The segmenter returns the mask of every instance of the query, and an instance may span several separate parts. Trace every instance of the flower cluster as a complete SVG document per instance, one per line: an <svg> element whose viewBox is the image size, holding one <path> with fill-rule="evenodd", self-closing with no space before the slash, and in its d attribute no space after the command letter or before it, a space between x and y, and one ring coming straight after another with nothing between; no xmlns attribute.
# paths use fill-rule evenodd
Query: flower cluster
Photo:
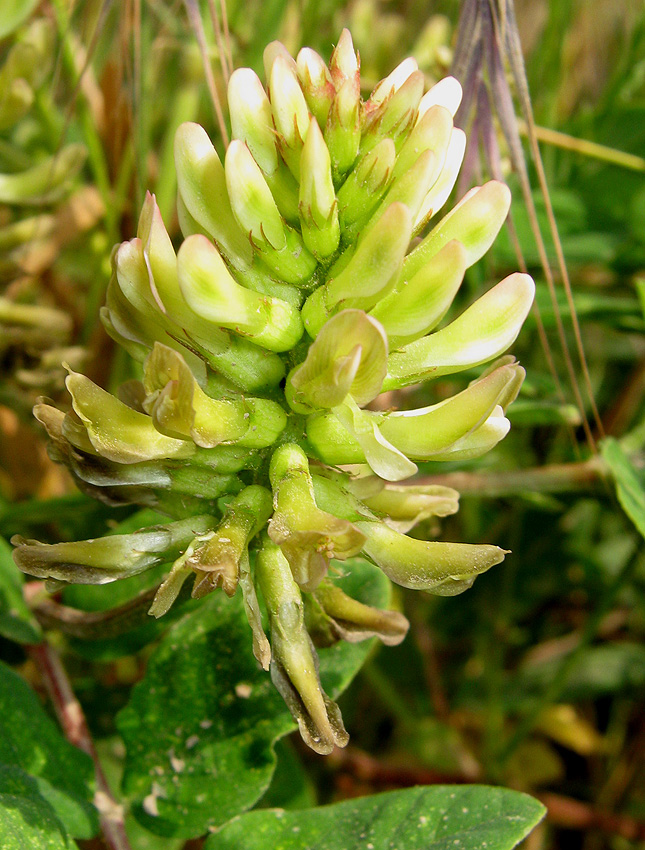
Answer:
<svg viewBox="0 0 645 850"><path fill-rule="evenodd" d="M455 513L459 494L448 488L400 484L418 470L415 461L472 459L493 447L509 430L505 410L518 393L525 372L505 351L515 339L531 305L535 286L529 276L513 273L438 331L467 269L487 251L509 211L509 189L495 181L471 190L449 214L427 227L450 195L464 154L465 136L452 122L460 97L459 83L448 77L424 94L424 79L413 60L405 60L362 101L358 61L349 32L344 31L328 65L311 49L302 49L295 61L278 42L265 49L267 90L251 69L236 69L230 80L228 98L233 137L223 164L203 128L189 122L178 129L175 146L179 219L185 239L176 254L152 195L146 198L136 238L119 246L102 319L110 335L142 364L142 379L125 384L116 398L72 370L66 380L74 409L67 414L41 402L34 411L49 433L53 458L67 465L82 489L111 504L134 503L153 506L176 521L128 535L49 545L20 539L14 557L24 572L65 582L106 583L163 562L173 563L150 609L156 617L167 611L190 575L195 598L219 588L232 596L240 585L257 659L271 674L309 745L322 754L348 741L338 709L321 688L311 634L353 641L376 635L389 645L403 640L408 624L399 612L375 610L347 596L328 576L331 564L362 555L399 585L443 595L459 594L506 554L499 547L419 540L406 533L422 519ZM384 410L374 402L380 394L493 361L484 374L455 396L420 410ZM270 641L264 631L259 596L266 607Z"/></svg>

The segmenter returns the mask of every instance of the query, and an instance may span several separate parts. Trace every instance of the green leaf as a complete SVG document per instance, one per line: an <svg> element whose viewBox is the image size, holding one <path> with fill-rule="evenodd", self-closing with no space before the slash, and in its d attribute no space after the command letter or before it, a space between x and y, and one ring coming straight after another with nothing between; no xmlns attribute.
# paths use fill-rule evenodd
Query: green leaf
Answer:
<svg viewBox="0 0 645 850"><path fill-rule="evenodd" d="M16 766L0 765L0 846L5 850L24 850L29 847L38 850L71 850L76 847L67 834L54 809L41 794L36 780Z"/></svg>
<svg viewBox="0 0 645 850"><path fill-rule="evenodd" d="M22 595L23 574L16 568L11 555L11 546L0 536L0 635L11 640L21 643L38 643L42 638L40 627L32 615Z"/></svg>
<svg viewBox="0 0 645 850"><path fill-rule="evenodd" d="M602 456L607 463L615 480L618 499L624 511L632 521L642 536L645 537L645 488L634 467L616 439L608 438L603 441L601 448Z"/></svg>
<svg viewBox="0 0 645 850"><path fill-rule="evenodd" d="M518 792L484 786L441 786L426 788L414 788L386 793L303 811L289 812L280 809L252 812L239 816L206 841L204 850L235 850L240 847L250 850L300 850L305 847L309 850L389 850L394 847L399 850L509 850L517 845L543 817L545 809L538 801Z"/></svg>
<svg viewBox="0 0 645 850"><path fill-rule="evenodd" d="M117 723L127 748L124 790L133 800L138 819L152 831L162 835L192 837L223 823L255 804L269 786L276 764L274 742L294 729L296 725L266 673L260 670L251 650L251 637L240 594L230 600L214 592L199 609L185 616L168 631L150 660L143 681L135 687L129 705L118 714ZM372 644L371 640L360 644L340 644L320 652L321 677L324 688L333 698L345 689L365 660ZM359 560L338 565L349 568L347 576L341 579L343 589L368 604L383 607L388 605L390 586L383 574L371 565Z"/></svg>
<svg viewBox="0 0 645 850"><path fill-rule="evenodd" d="M91 758L67 742L52 721L47 717L36 696L23 679L8 667L0 663L0 767L17 767L29 774L29 787L35 787L71 835L81 838L89 838L96 834L98 828L97 813L91 802L94 772ZM38 846L27 843L23 847Z"/></svg>

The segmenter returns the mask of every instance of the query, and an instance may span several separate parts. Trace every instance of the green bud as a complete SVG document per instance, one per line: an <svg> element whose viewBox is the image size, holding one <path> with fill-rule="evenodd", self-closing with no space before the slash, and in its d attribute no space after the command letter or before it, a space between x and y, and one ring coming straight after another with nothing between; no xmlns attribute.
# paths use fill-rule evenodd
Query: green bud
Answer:
<svg viewBox="0 0 645 850"><path fill-rule="evenodd" d="M253 648L254 656L264 670L270 670L271 648L264 631L262 624L262 617L252 574L248 552L245 551L240 561L239 574L239 584L242 590L244 607L247 619L252 631Z"/></svg>
<svg viewBox="0 0 645 850"><path fill-rule="evenodd" d="M350 522L323 511L317 506L307 457L300 447L294 444L283 444L272 456L269 474L274 495L274 513L269 523L268 531L272 541L280 546L290 565L295 581L305 590L313 590L325 575L331 558L343 560L356 554L361 548L363 537Z"/></svg>
<svg viewBox="0 0 645 850"><path fill-rule="evenodd" d="M233 140L227 150L225 162L226 181L233 212L241 227L248 234L254 245L259 250L269 247L280 251L286 246L285 226L262 172L246 145L238 140Z"/></svg>
<svg viewBox="0 0 645 850"><path fill-rule="evenodd" d="M6 130L18 122L30 109L34 101L34 93L30 85L23 78L17 78L11 80L3 86L3 96L0 102L0 131Z"/></svg>
<svg viewBox="0 0 645 850"><path fill-rule="evenodd" d="M263 52L263 59L265 78L268 82L271 78L273 64L276 58L281 57L290 69L296 72L296 62L283 44L278 41L273 41L266 46Z"/></svg>
<svg viewBox="0 0 645 850"><path fill-rule="evenodd" d="M398 178L409 170L423 152L429 150L434 153L439 167L443 168L448 150L453 126L452 117L446 109L440 106L436 106L431 108L415 126L403 146L397 158L393 177Z"/></svg>
<svg viewBox="0 0 645 850"><path fill-rule="evenodd" d="M314 598L326 620L330 631L335 639L355 643L374 637L378 638L386 645L399 645L406 636L409 626L407 619L398 611L381 610L364 604L346 595L340 587L328 580L323 580L314 593Z"/></svg>
<svg viewBox="0 0 645 850"><path fill-rule="evenodd" d="M167 458L187 458L195 452L194 444L168 437L158 432L149 416L132 409L79 373L70 371L65 383L72 398L73 408L83 425L93 449L105 458L121 463L134 463L144 460Z"/></svg>
<svg viewBox="0 0 645 850"><path fill-rule="evenodd" d="M199 516L177 522L145 528L131 534L121 535L109 535L103 538L52 544L45 544L16 535L12 539L12 544L17 547L13 554L16 565L24 572L37 577L84 584L103 584L140 573L164 561L172 560L195 536L213 527L215 520L209 516Z"/></svg>
<svg viewBox="0 0 645 850"><path fill-rule="evenodd" d="M431 517L443 517L455 514L458 510L459 493L454 489L438 485L397 485L381 482L381 489L374 493L361 494L373 483L368 479L358 479L349 483L350 490L372 511L383 518L388 525L401 533L405 533L421 522Z"/></svg>
<svg viewBox="0 0 645 850"><path fill-rule="evenodd" d="M265 176L273 175L277 169L279 160L275 140L271 106L261 82L255 73L249 68L238 68L231 75L228 86L228 101L233 139L244 141Z"/></svg>
<svg viewBox="0 0 645 850"><path fill-rule="evenodd" d="M301 157L301 175L299 197L300 220L304 243L314 256L321 260L328 257L337 250L340 238L340 229L338 215L338 204L333 183L329 153L316 119L312 117Z"/></svg>
<svg viewBox="0 0 645 850"><path fill-rule="evenodd" d="M335 95L335 89L330 72L321 56L310 48L302 48L298 54L297 59L297 74L304 93L308 108L321 128L325 127L333 99Z"/></svg>
<svg viewBox="0 0 645 850"><path fill-rule="evenodd" d="M387 371L387 338L381 326L361 310L344 310L326 322L308 351L306 360L292 370L287 379L285 394L291 408L300 413L309 413L314 409L336 407L350 392L358 405L365 405L378 395Z"/></svg>
<svg viewBox="0 0 645 850"><path fill-rule="evenodd" d="M476 577L502 561L507 552L495 546L421 541L411 538L392 529L383 523L361 522L359 526L367 538L363 551L390 579L401 586L417 590L422 590L441 596L452 596L463 592L472 586Z"/></svg>
<svg viewBox="0 0 645 850"><path fill-rule="evenodd" d="M355 83L353 79L347 79L338 89L333 101L324 134L324 138L329 151L335 182L339 181L353 165L358 155L361 139L361 112L360 89Z"/></svg>
<svg viewBox="0 0 645 850"><path fill-rule="evenodd" d="M192 439L197 445L210 448L224 442L235 442L243 445L248 444L246 437L248 431L253 447L271 446L286 425L286 416L280 405L266 399L215 399L210 397L200 388L181 355L166 346L156 343L144 366L144 384L147 395L143 407L151 416L155 426L161 433L181 439Z"/></svg>
<svg viewBox="0 0 645 850"><path fill-rule="evenodd" d="M200 125L188 122L179 127L175 136L175 159L179 196L191 218L214 240L234 267L241 270L248 268L253 261L253 251L246 234L233 216L227 188L224 168L206 132Z"/></svg>
<svg viewBox="0 0 645 850"><path fill-rule="evenodd" d="M472 383L467 389L435 405L417 410L389 413L380 421L380 430L384 437L409 458L431 460L434 455L444 453L456 442L482 425L498 405L503 405L507 397L516 395L526 373L518 364L501 366L486 377Z"/></svg>
<svg viewBox="0 0 645 850"><path fill-rule="evenodd" d="M27 205L43 205L58 200L68 189L70 183L80 170L87 156L85 147L80 144L72 144L63 148L56 154L21 172L13 174L0 174L0 203Z"/></svg>
<svg viewBox="0 0 645 850"><path fill-rule="evenodd" d="M178 271L181 290L190 307L204 318L247 336L256 344L273 351L283 351L292 348L302 335L302 325L298 310L280 299L264 297L239 285L231 275L216 248L203 236L195 235L187 238L183 243L178 254Z"/></svg>
<svg viewBox="0 0 645 850"><path fill-rule="evenodd" d="M429 220L443 207L454 187L464 157L466 145L466 137L464 132L458 128L453 128L441 173L426 195L414 220L414 234L419 233L426 225Z"/></svg>
<svg viewBox="0 0 645 850"><path fill-rule="evenodd" d="M269 616L272 648L271 673L272 681L281 694L298 725L300 733L306 744L320 754L329 754L335 745L342 747L349 742L338 706L325 694L320 682L317 657L304 623L304 609L300 591L292 576L289 564L279 548L266 539L257 557L256 573Z"/></svg>
<svg viewBox="0 0 645 850"><path fill-rule="evenodd" d="M289 63L280 55L273 60L270 73L269 94L274 122L277 134L277 141L280 152L291 172L297 180L300 175L300 156L309 125L309 110L295 71L293 60Z"/></svg>
<svg viewBox="0 0 645 850"><path fill-rule="evenodd" d="M388 360L388 373L383 386L383 391L408 386L423 380L455 372L490 361L502 354L516 338L532 304L535 288L532 278L526 274L515 273L506 278L486 293L450 324L441 330L407 345L398 351L391 353Z"/></svg>
<svg viewBox="0 0 645 850"><path fill-rule="evenodd" d="M425 265L410 279L399 279L394 289L377 303L369 314L381 323L393 349L423 336L435 327L447 312L461 284L466 268L467 252L459 241L453 240L446 244L432 260ZM407 270L404 261L403 274Z"/></svg>
<svg viewBox="0 0 645 850"><path fill-rule="evenodd" d="M271 496L268 490L255 484L244 489L230 502L222 519L215 529L211 523L209 530L195 538L183 555L175 561L171 571L158 590L149 613L156 617L163 616L174 602L184 582L191 572L195 572L195 581L192 591L193 598L201 598L220 586L228 596L234 595L238 583L241 560L248 555L248 542L263 527L271 513Z"/></svg>
<svg viewBox="0 0 645 850"><path fill-rule="evenodd" d="M409 210L404 204L396 203L390 206L359 243L355 252L346 267L335 277L313 292L302 307L302 315L305 327L310 336L315 337L328 317L341 309L354 307L366 310L373 306L394 284L399 275L409 242L411 230L411 219Z"/></svg>
<svg viewBox="0 0 645 850"><path fill-rule="evenodd" d="M338 192L338 202L343 231L358 232L368 220L387 189L396 159L396 151L392 139L384 139L362 158L354 170L350 173Z"/></svg>
<svg viewBox="0 0 645 850"><path fill-rule="evenodd" d="M497 181L491 181L480 187L476 187L469 191L459 203L442 219L405 260L403 274L409 279L419 272L450 240L457 239L466 248L466 267L473 265L488 251L506 218L510 207L511 196L507 186Z"/></svg>

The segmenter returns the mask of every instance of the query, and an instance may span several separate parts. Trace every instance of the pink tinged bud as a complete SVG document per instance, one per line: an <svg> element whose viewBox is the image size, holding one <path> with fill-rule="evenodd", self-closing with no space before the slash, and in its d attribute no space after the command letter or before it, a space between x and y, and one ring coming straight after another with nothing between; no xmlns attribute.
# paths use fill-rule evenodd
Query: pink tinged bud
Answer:
<svg viewBox="0 0 645 850"><path fill-rule="evenodd" d="M432 459L435 454L445 453L452 445L482 425L499 405L503 405L509 396L515 397L523 380L525 373L523 368L516 364L500 367L483 378L471 384L468 388L438 404L422 409L387 414L380 425L382 435L408 457L418 459Z"/></svg>
<svg viewBox="0 0 645 850"><path fill-rule="evenodd" d="M83 375L71 371L66 380L66 386L72 397L73 409L83 424L94 450L107 459L122 463L135 463L139 461L166 458L187 458L196 452L194 444L162 435L156 430L150 417L128 407L116 398L99 387Z"/></svg>
<svg viewBox="0 0 645 850"><path fill-rule="evenodd" d="M440 106L448 110L453 118L456 113L462 100L462 88L458 80L450 76L443 79L433 86L423 97L419 105L419 120L421 120L428 110L436 106Z"/></svg>
<svg viewBox="0 0 645 850"><path fill-rule="evenodd" d="M250 68L237 68L231 76L228 87L228 100L233 138L245 143L265 176L272 175L278 167L279 158L276 143L270 102L259 78Z"/></svg>
<svg viewBox="0 0 645 850"><path fill-rule="evenodd" d="M256 344L273 351L282 351L291 349L302 335L302 326L298 309L279 299L262 296L239 285L231 275L215 247L204 237L197 235L186 238L178 254L178 270L180 286L183 294L191 308L216 325L227 327L247 336Z"/></svg>
<svg viewBox="0 0 645 850"><path fill-rule="evenodd" d="M393 95L408 79L413 73L418 71L418 65L416 59L409 57L404 60L386 77L380 81L372 92L369 99L366 104L366 109L368 113L375 107L381 104Z"/></svg>
<svg viewBox="0 0 645 850"><path fill-rule="evenodd" d="M282 156L293 175L298 179L300 174L300 156L309 125L310 116L307 104L293 65L288 63L280 54L273 61L270 78L270 99L274 122L278 138L278 146Z"/></svg>
<svg viewBox="0 0 645 850"><path fill-rule="evenodd" d="M398 388L481 364L498 357L514 342L529 311L533 301L535 286L531 276L516 273L509 276L486 293L455 320L440 331L406 345L399 351L390 354L388 364L388 376L384 383L384 390Z"/></svg>
<svg viewBox="0 0 645 850"><path fill-rule="evenodd" d="M309 413L314 409L336 407L350 392L358 405L366 404L378 395L387 370L387 339L381 326L362 311L356 310L345 310L333 317L324 325L308 351L306 360L288 375L285 393L291 407L299 413Z"/></svg>
<svg viewBox="0 0 645 850"><path fill-rule="evenodd" d="M427 150L432 150L441 169L444 165L453 127L452 117L447 110L440 106L436 106L431 108L415 126L402 148L397 158L394 170L395 179L407 172L422 153Z"/></svg>
<svg viewBox="0 0 645 850"><path fill-rule="evenodd" d="M318 259L323 259L334 253L338 247L340 236L340 229L338 217L338 207L332 177L329 153L316 119L312 117L301 157L301 174L299 194L299 206L302 235L306 246Z"/></svg>
<svg viewBox="0 0 645 850"><path fill-rule="evenodd" d="M206 133L200 125L188 122L181 125L175 134L175 159L179 196L191 218L210 237L215 241L236 269L245 269L252 264L253 252L247 236L237 223L233 215L227 189L225 172L216 151Z"/></svg>
<svg viewBox="0 0 645 850"><path fill-rule="evenodd" d="M335 181L339 182L342 178L353 165L358 155L361 139L361 112L360 87L356 86L353 80L348 79L341 85L333 101L327 123L324 132L324 138L330 153L331 163Z"/></svg>
<svg viewBox="0 0 645 850"><path fill-rule="evenodd" d="M443 167L436 181L424 199L414 221L414 232L416 233L423 229L428 220L444 206L455 184L464 157L466 145L466 137L464 132L457 128L453 128Z"/></svg>
<svg viewBox="0 0 645 850"><path fill-rule="evenodd" d="M337 90L347 81L352 82L359 90L360 82L360 65L358 55L354 48L352 37L350 31L344 27L341 33L339 40L332 54L330 62L330 71L333 82Z"/></svg>
<svg viewBox="0 0 645 850"><path fill-rule="evenodd" d="M375 225L359 243L355 252L343 270L312 294L303 305L302 312L305 329L314 338L328 317L343 308L369 309L388 292L398 277L409 243L411 228L411 218L407 205L395 203L388 208Z"/></svg>
<svg viewBox="0 0 645 850"><path fill-rule="evenodd" d="M256 569L259 586L269 614L272 650L271 671L272 681L282 696L298 725L300 733L306 744L320 754L329 754L335 746L346 746L348 739L338 707L323 691L319 678L317 657L304 623L304 608L300 591L292 576L288 562L278 547L266 539L257 557Z"/></svg>
<svg viewBox="0 0 645 850"><path fill-rule="evenodd" d="M370 150L384 137L392 138L398 151L401 149L416 120L418 106L423 94L424 82L423 74L419 71L415 71L407 79L403 85L373 111L367 115L360 148L362 155Z"/></svg>
<svg viewBox="0 0 645 850"><path fill-rule="evenodd" d="M448 310L462 282L466 267L466 251L460 242L453 240L445 245L437 255L410 279L399 280L394 289L373 307L369 314L378 320L385 329L391 347L396 348L423 336L435 327Z"/></svg>
<svg viewBox="0 0 645 850"><path fill-rule="evenodd" d="M367 537L363 552L395 583L408 588L427 591L436 595L451 596L461 593L471 587L477 576L503 560L507 552L495 546L421 541L396 532L383 523L362 522L358 524Z"/></svg>
<svg viewBox="0 0 645 850"><path fill-rule="evenodd" d="M297 59L297 74L309 109L322 129L326 126L330 108L335 95L335 89L330 72L321 56L310 48L302 48L298 54Z"/></svg>
<svg viewBox="0 0 645 850"><path fill-rule="evenodd" d="M471 189L457 205L445 216L439 222L406 259L403 272L406 277L411 278L426 264L451 240L456 239L460 241L467 251L466 262L469 268L488 251L506 218L510 207L511 195L507 186L497 181L491 181L482 186Z"/></svg>

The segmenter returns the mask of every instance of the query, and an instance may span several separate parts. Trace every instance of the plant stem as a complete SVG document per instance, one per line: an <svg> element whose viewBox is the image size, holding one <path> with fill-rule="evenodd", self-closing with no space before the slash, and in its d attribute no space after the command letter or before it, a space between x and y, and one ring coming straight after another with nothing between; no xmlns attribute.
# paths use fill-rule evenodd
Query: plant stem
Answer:
<svg viewBox="0 0 645 850"><path fill-rule="evenodd" d="M52 646L45 642L29 647L29 653L39 670L51 699L64 734L68 741L89 755L93 759L97 789L94 799L98 811L104 842L110 850L131 850L125 829L123 808L113 796L102 769L80 704L74 694L69 679L59 656Z"/></svg>
<svg viewBox="0 0 645 850"><path fill-rule="evenodd" d="M427 475L416 479L415 483L426 485L442 485L452 487L460 492L462 496L504 497L533 492L546 493L562 493L586 491L597 492L602 489L602 481L606 468L602 458L594 457L589 460L582 462L549 465L537 468L496 472L457 472L435 475Z"/></svg>

